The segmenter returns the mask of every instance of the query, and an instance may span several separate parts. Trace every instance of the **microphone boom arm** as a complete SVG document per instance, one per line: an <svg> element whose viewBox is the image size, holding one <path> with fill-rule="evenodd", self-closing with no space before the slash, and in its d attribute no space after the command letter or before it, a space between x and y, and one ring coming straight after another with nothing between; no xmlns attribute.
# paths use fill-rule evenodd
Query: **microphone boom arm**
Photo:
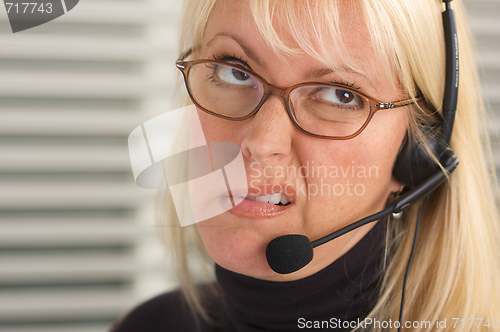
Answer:
<svg viewBox="0 0 500 332"><path fill-rule="evenodd" d="M372 215L366 217L323 237L311 242L313 248L317 247L369 223L379 220L391 214L398 213L420 200L432 192L442 183L446 180L447 176L443 171L438 171L428 179L408 192L392 202L384 209ZM443 166L448 174L451 174L457 166L459 162L458 158L449 150L448 157Z"/></svg>

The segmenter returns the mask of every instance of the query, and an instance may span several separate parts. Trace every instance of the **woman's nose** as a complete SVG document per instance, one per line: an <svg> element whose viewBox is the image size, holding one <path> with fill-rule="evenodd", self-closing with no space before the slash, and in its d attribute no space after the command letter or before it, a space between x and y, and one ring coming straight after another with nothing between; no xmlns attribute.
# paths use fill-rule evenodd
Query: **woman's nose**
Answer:
<svg viewBox="0 0 500 332"><path fill-rule="evenodd" d="M247 120L248 122L244 129L244 138L242 142L241 147L243 154L248 160L257 162L268 165L287 163L291 157L290 155L292 142L292 138L295 128L287 113L283 99L277 96L270 96L262 106L260 110L251 118Z"/></svg>

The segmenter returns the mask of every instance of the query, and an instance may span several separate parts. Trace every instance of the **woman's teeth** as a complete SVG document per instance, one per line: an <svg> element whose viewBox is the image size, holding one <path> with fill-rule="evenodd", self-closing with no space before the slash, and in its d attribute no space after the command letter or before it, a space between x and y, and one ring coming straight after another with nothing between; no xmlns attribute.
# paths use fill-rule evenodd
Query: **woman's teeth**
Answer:
<svg viewBox="0 0 500 332"><path fill-rule="evenodd" d="M250 200L254 200L260 202L268 203L276 205L286 205L290 203L287 199L284 194L279 193L279 194L270 195L254 197L246 197L246 199Z"/></svg>

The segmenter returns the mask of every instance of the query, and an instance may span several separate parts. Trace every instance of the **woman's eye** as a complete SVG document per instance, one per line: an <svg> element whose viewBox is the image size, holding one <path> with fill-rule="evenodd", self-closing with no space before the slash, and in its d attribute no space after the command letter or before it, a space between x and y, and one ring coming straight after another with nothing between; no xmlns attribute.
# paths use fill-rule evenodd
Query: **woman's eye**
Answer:
<svg viewBox="0 0 500 332"><path fill-rule="evenodd" d="M328 103L333 104L344 106L360 106L361 98L356 94L348 90L338 88L328 87L320 88L317 93L313 97L313 99L323 101Z"/></svg>
<svg viewBox="0 0 500 332"><path fill-rule="evenodd" d="M217 75L220 80L226 83L230 84L248 86L253 86L253 81L252 76L236 69L231 67L219 66L217 69Z"/></svg>

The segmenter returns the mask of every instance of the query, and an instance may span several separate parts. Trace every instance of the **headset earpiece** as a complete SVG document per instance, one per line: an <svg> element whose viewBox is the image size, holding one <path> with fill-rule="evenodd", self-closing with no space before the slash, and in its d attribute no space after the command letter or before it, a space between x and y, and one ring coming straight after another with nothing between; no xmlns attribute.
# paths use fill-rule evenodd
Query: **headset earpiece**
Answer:
<svg viewBox="0 0 500 332"><path fill-rule="evenodd" d="M422 128L422 136L421 140L414 136L411 140L407 135L401 148L393 169L393 174L397 180L409 188L413 188L421 183L437 172L440 168L428 152L425 146L435 155L438 160L441 160L443 153L449 149L446 144L442 141L440 131L438 127L424 124Z"/></svg>

